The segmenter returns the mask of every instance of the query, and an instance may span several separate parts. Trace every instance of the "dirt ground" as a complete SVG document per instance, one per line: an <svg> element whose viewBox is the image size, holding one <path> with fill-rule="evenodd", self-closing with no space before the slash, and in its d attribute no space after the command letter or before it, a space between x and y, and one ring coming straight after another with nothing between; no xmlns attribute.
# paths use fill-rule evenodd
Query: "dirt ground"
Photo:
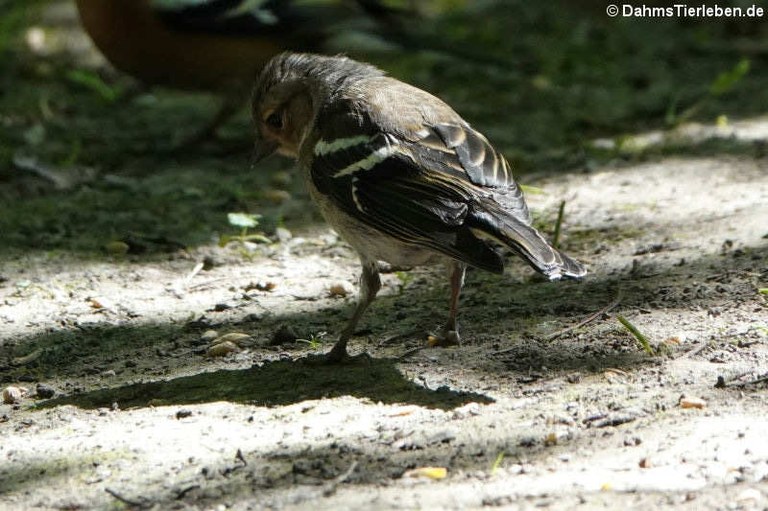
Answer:
<svg viewBox="0 0 768 511"><path fill-rule="evenodd" d="M107 66L81 30L71 2L52 1L46 14L21 32L34 54L0 61L0 383L8 403L0 403L0 509L213 509L579 509L768 510L768 120L764 116L766 59L760 23L674 24L612 21L578 3L501 3L468 32L464 15L449 17L435 32L456 38L483 28L487 53L505 57L505 70L461 66L414 52L389 57L390 71L442 95L507 154L528 192L536 223L551 237L560 205L565 200L561 246L591 269L583 282L546 283L513 256L504 277L469 271L460 313L462 346L427 348L426 332L437 330L447 315L447 277L442 268L388 269L380 297L368 311L349 348L370 355L335 367L321 362L354 306L359 266L352 250L322 223L286 162L271 161L249 170L243 154L226 147L250 142L247 115L233 120L220 134L223 141L180 159L163 152L176 136L208 119L216 106L211 97L144 88ZM260 212L268 243L219 243L216 235L234 234L227 212ZM47 24L72 36L67 55L49 52L44 42L58 40ZM648 339L651 355L618 319L622 317ZM646 133L673 117L668 130ZM751 72L733 74L745 61Z"/></svg>
<svg viewBox="0 0 768 511"><path fill-rule="evenodd" d="M461 305L462 347L426 349L422 331L437 328L446 313L446 280L440 268L386 273L383 290L350 346L371 356L343 366L322 365L312 357L327 349L352 305L358 263L349 248L324 226L282 234L283 241L267 245L218 247L213 243L164 257L82 260L71 257L19 256L2 267L0 319L4 323L0 356L4 384L30 390L18 405L0 404L0 505L5 509L489 509L765 509L768 504L768 393L768 309L759 290L768 286L768 159L730 157L672 158L630 166L616 165L585 173L531 178L528 183L544 191L528 197L540 223L552 226L561 200L566 200L563 248L589 264L591 274L582 282L547 283L514 259L503 278L471 271ZM207 353L215 338L228 333L247 334L232 353L217 358ZM761 120L730 127L721 135L759 140L768 123ZM616 318L623 315L648 338L658 355L650 356ZM195 273L195 265L205 259L211 267Z"/></svg>

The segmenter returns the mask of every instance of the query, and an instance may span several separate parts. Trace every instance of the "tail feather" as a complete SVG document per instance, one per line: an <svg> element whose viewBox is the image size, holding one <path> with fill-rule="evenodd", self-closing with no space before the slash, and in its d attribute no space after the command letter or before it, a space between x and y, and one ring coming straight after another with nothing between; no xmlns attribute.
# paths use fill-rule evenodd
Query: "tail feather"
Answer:
<svg viewBox="0 0 768 511"><path fill-rule="evenodd" d="M584 265L560 251L552 247L535 228L509 216L501 218L487 214L474 214L473 219L474 227L481 232L491 236L508 247L524 259L536 270L546 276L551 280L558 280L562 278L580 278L586 275L587 270Z"/></svg>

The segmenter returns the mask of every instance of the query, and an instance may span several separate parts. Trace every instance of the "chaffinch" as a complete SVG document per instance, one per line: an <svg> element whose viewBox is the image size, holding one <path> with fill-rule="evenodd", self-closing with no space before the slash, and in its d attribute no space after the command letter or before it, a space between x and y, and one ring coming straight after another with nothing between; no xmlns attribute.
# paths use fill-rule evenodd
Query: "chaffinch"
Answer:
<svg viewBox="0 0 768 511"><path fill-rule="evenodd" d="M149 85L160 85L187 90L201 90L220 94L223 99L220 110L210 124L197 135L196 140L210 134L239 108L259 70L270 58L287 49L310 51L323 49L327 39L334 36L341 25L346 28L356 23L363 30L376 23L386 24L400 15L373 0L358 0L350 4L336 1L313 5L297 5L290 0L75 0L83 27L107 59L118 69Z"/></svg>
<svg viewBox="0 0 768 511"><path fill-rule="evenodd" d="M446 103L424 91L390 77L376 67L347 58L285 52L271 60L262 71L253 90L252 114L255 122L257 156L262 157L275 152L298 159L311 196L330 225L358 252L362 265L359 300L356 309L328 356L333 362L347 357L346 345L363 314L381 288L377 260L400 266L413 266L443 262L449 264L451 289L448 320L439 338L445 343L458 343L457 313L459 297L467 265L496 273L503 273L504 259L493 247L497 243L507 247L551 280L585 276L585 266L552 247L534 227L520 187L515 182L506 159Z"/></svg>

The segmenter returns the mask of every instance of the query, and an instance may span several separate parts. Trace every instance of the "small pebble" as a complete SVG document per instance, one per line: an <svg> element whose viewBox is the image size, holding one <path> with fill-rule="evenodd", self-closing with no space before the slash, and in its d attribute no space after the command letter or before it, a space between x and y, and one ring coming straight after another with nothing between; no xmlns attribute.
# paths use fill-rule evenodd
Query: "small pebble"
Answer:
<svg viewBox="0 0 768 511"><path fill-rule="evenodd" d="M208 357L222 357L235 352L239 352L240 348L234 343L230 341L226 341L215 344L208 349L206 353Z"/></svg>
<svg viewBox="0 0 768 511"><path fill-rule="evenodd" d="M706 407L706 401L700 398L692 397L684 397L680 399L679 404L681 408L689 408L702 409Z"/></svg>
<svg viewBox="0 0 768 511"><path fill-rule="evenodd" d="M342 298L348 296L351 292L351 286L347 283L339 283L329 286L329 296L333 298Z"/></svg>
<svg viewBox="0 0 768 511"><path fill-rule="evenodd" d="M223 335L219 337L212 341L211 345L213 346L220 343L229 342L233 343L239 347L243 347L251 343L247 342L253 338L249 335L244 333L236 332L232 332Z"/></svg>
<svg viewBox="0 0 768 511"><path fill-rule="evenodd" d="M41 398L45 399L52 398L56 392L54 388L48 385L42 383L38 383L36 387L36 394Z"/></svg>
<svg viewBox="0 0 768 511"><path fill-rule="evenodd" d="M188 409L181 409L177 411L175 415L176 419L181 419L189 417L193 415L192 411Z"/></svg>
<svg viewBox="0 0 768 511"><path fill-rule="evenodd" d="M219 335L217 331L213 330L206 330L200 337L200 341L210 342L219 337Z"/></svg>
<svg viewBox="0 0 768 511"><path fill-rule="evenodd" d="M275 230L275 235L279 242L286 242L292 239L292 235L291 231L283 227L277 227Z"/></svg>
<svg viewBox="0 0 768 511"><path fill-rule="evenodd" d="M271 341L271 345L277 345L295 342L298 336L294 329L290 326L286 325L281 325L278 329L273 335Z"/></svg>
<svg viewBox="0 0 768 511"><path fill-rule="evenodd" d="M4 388L2 392L2 399L4 404L17 404L21 402L28 392L26 388L13 386L9 386Z"/></svg>

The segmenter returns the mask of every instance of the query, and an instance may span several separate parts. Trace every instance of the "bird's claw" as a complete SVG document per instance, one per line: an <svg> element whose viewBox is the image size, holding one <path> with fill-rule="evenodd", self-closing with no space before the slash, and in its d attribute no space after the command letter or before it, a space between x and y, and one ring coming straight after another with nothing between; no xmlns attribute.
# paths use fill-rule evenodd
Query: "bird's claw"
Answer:
<svg viewBox="0 0 768 511"><path fill-rule="evenodd" d="M430 334L427 339L429 347L444 347L460 345L461 341L460 336L457 330L447 330L447 329L438 335Z"/></svg>

